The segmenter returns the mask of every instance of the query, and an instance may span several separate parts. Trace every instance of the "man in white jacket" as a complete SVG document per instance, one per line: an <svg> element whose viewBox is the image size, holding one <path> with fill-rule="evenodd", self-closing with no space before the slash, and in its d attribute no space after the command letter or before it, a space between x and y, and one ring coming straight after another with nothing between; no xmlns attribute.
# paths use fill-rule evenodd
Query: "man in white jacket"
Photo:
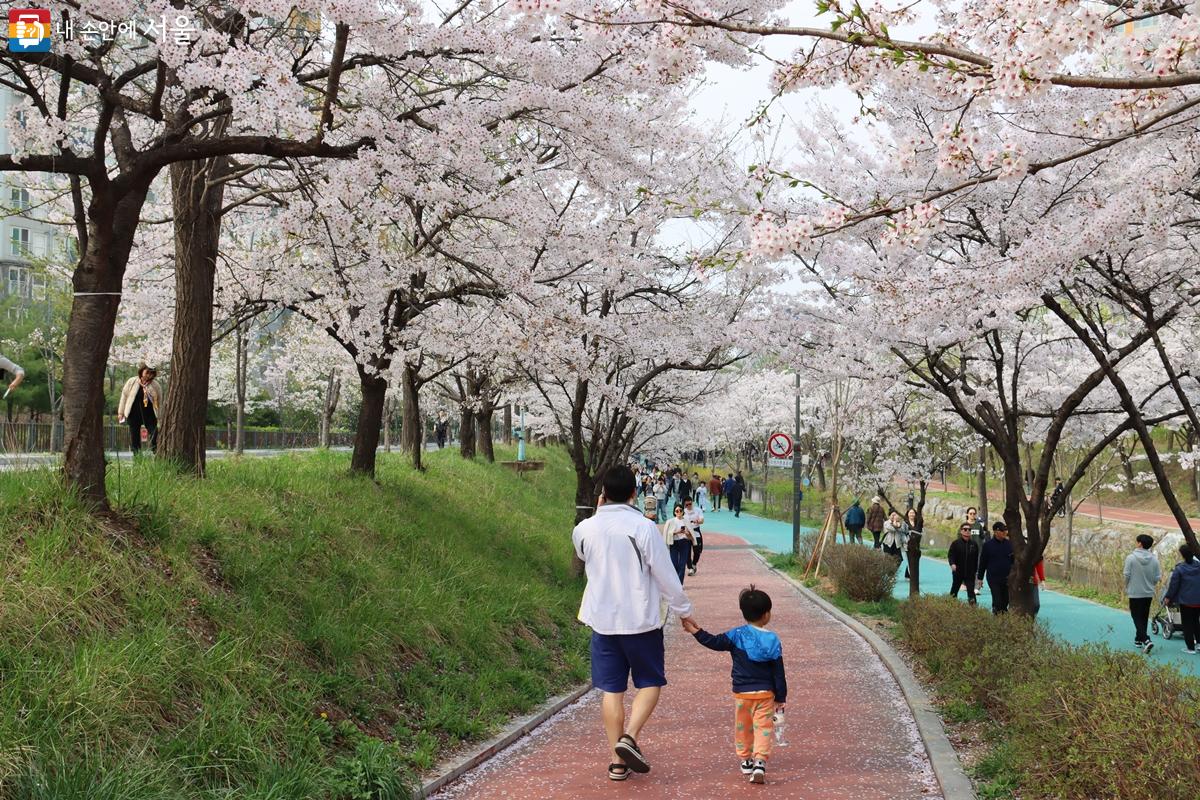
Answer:
<svg viewBox="0 0 1200 800"><path fill-rule="evenodd" d="M606 472L596 514L576 525L572 536L577 555L584 562L587 582L578 618L592 628L591 663L592 683L603 692L602 718L615 757L608 770L610 780L626 780L630 771L646 773L651 767L635 741L655 708L666 680L661 600L684 623L691 623L692 605L684 593L660 530L634 507L637 486L631 469L620 465ZM631 674L636 692L626 729L624 697Z"/></svg>
<svg viewBox="0 0 1200 800"><path fill-rule="evenodd" d="M1146 534L1137 535L1138 547L1125 558L1123 573L1131 616L1135 625L1135 645L1148 654L1153 646L1147 630L1150 609L1157 585L1161 578L1161 566L1157 557L1151 551L1154 542L1152 537Z"/></svg>
<svg viewBox="0 0 1200 800"><path fill-rule="evenodd" d="M23 382L25 375L23 368L2 355L0 355L0 369L9 373L13 378L6 391L5 395L14 390Z"/></svg>

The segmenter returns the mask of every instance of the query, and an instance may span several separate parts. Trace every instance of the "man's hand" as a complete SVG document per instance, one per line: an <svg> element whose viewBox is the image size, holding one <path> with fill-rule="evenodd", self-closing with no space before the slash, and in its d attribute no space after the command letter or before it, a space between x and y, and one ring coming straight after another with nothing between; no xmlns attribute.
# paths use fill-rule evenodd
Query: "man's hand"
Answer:
<svg viewBox="0 0 1200 800"><path fill-rule="evenodd" d="M694 634L700 630L700 628L696 623L693 618L689 617L680 619L683 629L690 634Z"/></svg>
<svg viewBox="0 0 1200 800"><path fill-rule="evenodd" d="M977 579L977 591L982 589L983 584L983 580L981 579Z"/></svg>
<svg viewBox="0 0 1200 800"><path fill-rule="evenodd" d="M950 564L952 572L956 572L957 565L955 564Z"/></svg>
<svg viewBox="0 0 1200 800"><path fill-rule="evenodd" d="M125 421L125 417L122 415L118 415L118 424L123 424Z"/></svg>
<svg viewBox="0 0 1200 800"><path fill-rule="evenodd" d="M23 381L25 377L24 372L20 372L15 375L14 380L10 383L8 387L8 391L10 392L18 388Z"/></svg>

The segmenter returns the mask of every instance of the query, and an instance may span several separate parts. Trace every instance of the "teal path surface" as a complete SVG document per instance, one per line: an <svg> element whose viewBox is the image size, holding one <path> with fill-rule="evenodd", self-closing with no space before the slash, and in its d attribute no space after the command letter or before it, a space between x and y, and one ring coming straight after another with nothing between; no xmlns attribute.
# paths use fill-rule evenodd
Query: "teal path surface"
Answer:
<svg viewBox="0 0 1200 800"><path fill-rule="evenodd" d="M1114 649L1131 651L1134 635L1133 623L1128 613L1079 598L1052 591L1042 591L1038 621L1052 633L1071 644L1105 643ZM792 545L792 529L790 524L752 516L744 512L738 517L723 510L717 513L706 513L704 529L741 537L751 544L776 552L790 552ZM1200 675L1200 655L1185 654L1182 633L1177 632L1170 641L1152 635L1155 646L1148 658L1154 662L1175 664L1184 672ZM926 557L921 560L920 571L922 594L947 594L951 583L951 573L946 560ZM901 565L894 595L900 599L907 598L909 589ZM990 608L991 595L985 583L978 600L981 607ZM959 596L965 603L965 590L960 590ZM1152 619L1158 608L1157 602L1151 612Z"/></svg>

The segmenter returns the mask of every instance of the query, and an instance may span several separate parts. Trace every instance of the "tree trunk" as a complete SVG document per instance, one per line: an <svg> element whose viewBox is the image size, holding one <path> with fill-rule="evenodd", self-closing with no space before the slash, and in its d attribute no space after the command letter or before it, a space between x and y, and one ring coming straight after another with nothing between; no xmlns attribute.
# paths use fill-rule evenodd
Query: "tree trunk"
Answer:
<svg viewBox="0 0 1200 800"><path fill-rule="evenodd" d="M987 453L987 444L979 447L978 458L977 489L977 519L988 521L987 463L986 459ZM1018 475L1017 479L1018 485L1022 477Z"/></svg>
<svg viewBox="0 0 1200 800"><path fill-rule="evenodd" d="M395 406L395 400L394 395L386 394L384 401L384 406L382 430L384 451L391 454L392 448L392 435L394 422Z"/></svg>
<svg viewBox="0 0 1200 800"><path fill-rule="evenodd" d="M235 453L239 455L243 454L245 434L244 428L247 387L247 347L246 324L240 324L236 330L235 377L235 390L236 396Z"/></svg>
<svg viewBox="0 0 1200 800"><path fill-rule="evenodd" d="M460 419L459 430L460 452L461 458L472 459L477 455L477 439L475 431L475 416L469 406L463 405L460 409Z"/></svg>
<svg viewBox="0 0 1200 800"><path fill-rule="evenodd" d="M823 493L826 491L827 486L823 455L818 452L815 457L816 459L816 466L818 490Z"/></svg>
<svg viewBox="0 0 1200 800"><path fill-rule="evenodd" d="M405 447L409 452L414 469L421 470L424 445L424 431L419 404L419 388L416 369L411 364L405 364L402 379L402 401L403 405L402 428L402 439Z"/></svg>
<svg viewBox="0 0 1200 800"><path fill-rule="evenodd" d="M512 403L506 403L504 407L503 416L504 431L503 432L503 441L506 446L512 445L512 430L513 426Z"/></svg>
<svg viewBox="0 0 1200 800"><path fill-rule="evenodd" d="M200 477L205 474L205 437L213 329L213 300L216 265L219 249L224 183L219 180L228 170L228 159L224 157L205 161L179 162L170 167L174 216L175 246L175 312L170 369L171 382L165 400L158 453L177 462Z"/></svg>
<svg viewBox="0 0 1200 800"><path fill-rule="evenodd" d="M494 447L492 425L494 409L490 404L486 403L480 406L480 411L475 414L475 430L478 452L489 463L495 463Z"/></svg>
<svg viewBox="0 0 1200 800"><path fill-rule="evenodd" d="M387 382L379 373L368 373L361 365L358 369L362 397L356 429L350 471L354 473L363 474L374 477L376 468L376 457L383 423L384 405L386 400Z"/></svg>
<svg viewBox="0 0 1200 800"><path fill-rule="evenodd" d="M920 586L919 573L921 552L920 545L922 533L910 533L908 541L906 554L909 579L909 597L917 597L920 593Z"/></svg>
<svg viewBox="0 0 1200 800"><path fill-rule="evenodd" d="M320 423L319 448L328 449L330 445L330 435L333 416L336 412L340 397L340 378L336 378L336 372L331 370L327 379L321 418Z"/></svg>
<svg viewBox="0 0 1200 800"><path fill-rule="evenodd" d="M78 493L85 503L100 509L108 509L105 482L104 435L104 380L123 283L123 278L149 182L149 177L122 196L114 196L108 183L92 186L92 196L88 209L88 239L84 254L74 272L72 283L75 294L68 321L63 379L64 445L63 475L67 488Z"/></svg>

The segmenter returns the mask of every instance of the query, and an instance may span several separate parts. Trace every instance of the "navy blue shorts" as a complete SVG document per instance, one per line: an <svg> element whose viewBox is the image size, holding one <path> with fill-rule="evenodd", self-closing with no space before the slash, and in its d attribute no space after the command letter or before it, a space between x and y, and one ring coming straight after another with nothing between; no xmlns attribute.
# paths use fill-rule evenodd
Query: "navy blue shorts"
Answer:
<svg viewBox="0 0 1200 800"><path fill-rule="evenodd" d="M622 693L627 691L630 673L635 688L659 687L667 684L665 676L665 656L663 630L660 628L638 634L620 635L606 635L593 632L591 642L591 672L593 685L605 692Z"/></svg>

